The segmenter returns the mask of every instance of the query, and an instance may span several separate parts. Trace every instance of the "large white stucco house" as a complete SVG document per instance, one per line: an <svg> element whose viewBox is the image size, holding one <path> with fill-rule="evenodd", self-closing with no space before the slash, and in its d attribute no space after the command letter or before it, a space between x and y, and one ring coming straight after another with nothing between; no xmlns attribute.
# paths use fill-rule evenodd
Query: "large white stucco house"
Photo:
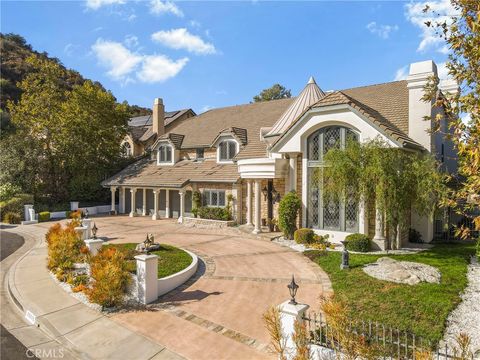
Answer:
<svg viewBox="0 0 480 360"><path fill-rule="evenodd" d="M434 125L422 118L432 115L432 105L422 101L423 88L430 76L437 76L437 69L433 60L410 64L409 76L404 80L335 91L323 92L312 77L301 93L294 98L214 109L185 119L177 124L171 123L166 133L162 116L164 109L162 99L155 99L152 130L156 139L151 148L151 153L105 181L103 185L112 190L112 209L115 209L117 189L119 213L128 213L132 216L151 216L154 220L164 217L178 217L180 223L192 213L192 191L200 191L204 206L225 207L228 194L233 194L233 215L237 224L250 224L254 233L268 230L264 225L277 216L279 199L289 190L296 190L303 200L299 226L311 228L321 234L329 234L332 241L342 241L348 234L357 232L369 235L378 247L383 249L388 231L382 224L382 216L376 213L375 208L347 199L343 202L323 201L320 180L311 175L313 168L322 166L322 156L334 144L344 144L347 137L363 142L379 137L393 146L415 151L433 153L449 172L456 172L456 155L452 145L439 134L430 131ZM411 212L411 227L419 231L425 241L432 241L441 219L420 217ZM441 91L455 93L459 87L452 81L442 81Z"/></svg>

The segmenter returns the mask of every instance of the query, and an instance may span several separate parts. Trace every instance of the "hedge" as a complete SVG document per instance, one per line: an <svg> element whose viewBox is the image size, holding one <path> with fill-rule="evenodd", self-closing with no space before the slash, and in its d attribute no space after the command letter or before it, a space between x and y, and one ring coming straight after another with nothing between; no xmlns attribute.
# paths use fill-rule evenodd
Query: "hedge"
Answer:
<svg viewBox="0 0 480 360"><path fill-rule="evenodd" d="M33 204L33 195L27 194L18 194L8 200L0 202L0 209L3 214L10 212L21 214L24 214L24 205L29 204Z"/></svg>
<svg viewBox="0 0 480 360"><path fill-rule="evenodd" d="M311 229L306 228L303 228L296 230L294 234L294 239L296 243L301 244L310 244L314 242L315 236L314 231Z"/></svg>
<svg viewBox="0 0 480 360"><path fill-rule="evenodd" d="M38 221L41 222L49 221L50 219L50 212L46 211L42 212L41 211L38 215Z"/></svg>
<svg viewBox="0 0 480 360"><path fill-rule="evenodd" d="M371 241L366 235L358 233L348 235L345 239L346 243L346 249L351 251L362 252L366 252L370 251L371 247Z"/></svg>
<svg viewBox="0 0 480 360"><path fill-rule="evenodd" d="M218 220L227 221L232 220L232 216L230 212L227 208L215 207L201 207L197 209L197 214L200 218L207 219Z"/></svg>

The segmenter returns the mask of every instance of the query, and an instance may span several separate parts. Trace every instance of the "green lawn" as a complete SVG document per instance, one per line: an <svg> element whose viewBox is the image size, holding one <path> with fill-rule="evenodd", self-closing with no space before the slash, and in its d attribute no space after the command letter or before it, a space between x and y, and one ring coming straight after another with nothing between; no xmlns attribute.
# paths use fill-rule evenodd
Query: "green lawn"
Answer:
<svg viewBox="0 0 480 360"><path fill-rule="evenodd" d="M184 269L190 265L192 261L191 256L186 252L176 247L164 244L161 244L161 249L150 253L153 254L158 255L158 278L162 278L171 275ZM123 252L124 252L128 264L128 268L132 273L136 273L136 261L134 256L139 254L135 251L136 243L128 243L124 244L110 244L105 247L113 247Z"/></svg>
<svg viewBox="0 0 480 360"><path fill-rule="evenodd" d="M381 256L377 255L350 254L350 261L351 269L340 271L341 253L337 252L329 252L327 256L319 256L319 252L311 251L304 253L327 272L332 283L335 295L344 300L348 305L353 319L358 321L365 320L377 321L402 330L408 330L431 341L436 342L441 338L448 315L460 301L460 295L467 284L466 273L470 255L474 254L474 244L443 244L436 246L430 250L415 254L389 256L395 259L418 262L434 266L440 270L442 277L440 284L422 283L412 286L377 280L365 274L362 269L363 265L374 262Z"/></svg>

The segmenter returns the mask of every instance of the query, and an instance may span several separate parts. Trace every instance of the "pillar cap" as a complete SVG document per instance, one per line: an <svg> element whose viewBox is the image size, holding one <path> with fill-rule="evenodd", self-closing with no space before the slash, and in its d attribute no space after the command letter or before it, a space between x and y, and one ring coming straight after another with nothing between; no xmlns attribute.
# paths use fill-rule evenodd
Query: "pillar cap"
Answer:
<svg viewBox="0 0 480 360"><path fill-rule="evenodd" d="M159 258L157 257L159 256L152 254L143 254L141 255L137 255L134 257L136 260L143 261L147 261L155 259Z"/></svg>
<svg viewBox="0 0 480 360"><path fill-rule="evenodd" d="M300 304L302 303L292 304L291 305L290 300L288 300L283 303L279 305L279 308L280 312L289 314L293 315L297 315L306 311L310 306L307 304Z"/></svg>

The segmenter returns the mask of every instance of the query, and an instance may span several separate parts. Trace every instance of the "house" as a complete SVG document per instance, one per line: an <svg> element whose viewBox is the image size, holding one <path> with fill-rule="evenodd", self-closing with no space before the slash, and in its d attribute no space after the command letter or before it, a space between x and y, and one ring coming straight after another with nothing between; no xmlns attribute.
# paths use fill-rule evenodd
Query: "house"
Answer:
<svg viewBox="0 0 480 360"><path fill-rule="evenodd" d="M456 156L452 145L439 134L429 132L434 124L423 120L424 116L433 115L431 104L422 102L423 88L430 76L437 76L437 69L433 60L410 64L409 76L403 80L336 91L324 92L311 77L301 93L294 98L219 108L164 126L155 118L164 112L161 99L155 99L151 132L156 134L156 140L151 146L151 154L137 161L103 183L104 187L110 187L112 192L112 209L114 209L117 190L119 194L119 212L152 217L152 219L175 217L181 222L192 213L192 192L200 191L204 206L223 207L229 194L233 196L233 216L237 223L251 225L254 233L265 231L269 220L277 217L279 200L287 191L296 190L303 200L299 226L313 228L319 234L329 234L332 241L341 241L350 233L358 232L370 235L379 249L384 249L387 232L375 207L367 204L358 204L353 200L323 203L320 181L312 170L322 166L322 156L332 145L345 143L347 138L362 142L379 137L393 146L415 151L435 153L447 171L456 172ZM411 212L411 226L419 231L425 240L430 241L434 234L434 219L421 217ZM457 92L459 87L452 81L444 81L441 85L442 91Z"/></svg>

